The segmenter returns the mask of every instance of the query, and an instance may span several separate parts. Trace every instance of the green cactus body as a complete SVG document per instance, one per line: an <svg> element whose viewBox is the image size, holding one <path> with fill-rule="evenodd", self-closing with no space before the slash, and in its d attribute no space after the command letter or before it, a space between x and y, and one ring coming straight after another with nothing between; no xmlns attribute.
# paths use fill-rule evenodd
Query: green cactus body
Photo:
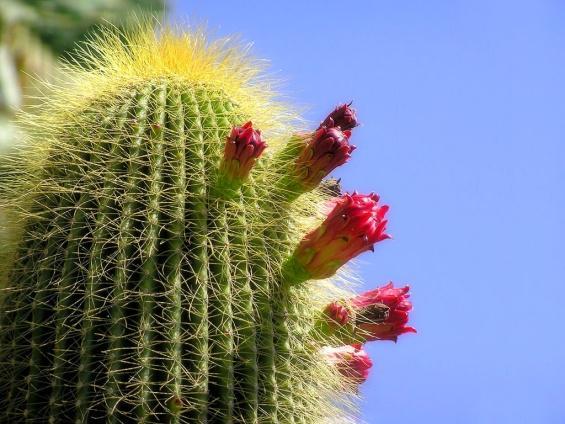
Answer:
<svg viewBox="0 0 565 424"><path fill-rule="evenodd" d="M276 165L289 134L283 123L291 114L272 99L265 82L252 83L256 70L237 49L216 44L205 46L201 35L179 36L146 31L129 45L110 33L94 43L99 52L90 57L100 72L68 67L76 84L58 91L36 123L38 137L32 137L29 148L40 153L12 177L10 190L3 200L18 205L24 223L16 253L1 266L9 280L3 294L0 334L0 423L63 423L292 423L345 422L347 415L335 370L318 358L319 337L311 332L314 315L338 290L312 284L294 291L285 284L281 267L304 232L321 217L320 206L328 197L319 189L301 196L276 189L288 168ZM232 127L251 119L265 129L271 151L257 165L246 183L228 196L215 186L226 139Z"/></svg>

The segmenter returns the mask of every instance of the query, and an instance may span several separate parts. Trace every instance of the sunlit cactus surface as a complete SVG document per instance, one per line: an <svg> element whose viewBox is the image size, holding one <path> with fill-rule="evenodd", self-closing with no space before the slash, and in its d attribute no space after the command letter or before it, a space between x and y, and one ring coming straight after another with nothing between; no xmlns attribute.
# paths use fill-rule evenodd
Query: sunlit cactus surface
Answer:
<svg viewBox="0 0 565 424"><path fill-rule="evenodd" d="M47 95L36 111L20 117L33 130L25 148L13 156L2 189L2 206L12 211L6 225L19 235L13 244L2 246L0 328L0 423L344 423L355 419L356 387L366 379L371 362L361 345L366 341L392 339L409 330L407 290L388 286L354 297L343 264L388 237L385 232L387 209L375 194L341 193L337 181L325 179L332 170L347 161L355 148L349 141L358 119L348 104L339 106L314 130L307 128L289 106L279 101L259 64L242 47L226 40L208 42L202 32L181 33L144 27L131 34L104 32L79 52L81 66L68 62L61 82L46 88Z"/></svg>

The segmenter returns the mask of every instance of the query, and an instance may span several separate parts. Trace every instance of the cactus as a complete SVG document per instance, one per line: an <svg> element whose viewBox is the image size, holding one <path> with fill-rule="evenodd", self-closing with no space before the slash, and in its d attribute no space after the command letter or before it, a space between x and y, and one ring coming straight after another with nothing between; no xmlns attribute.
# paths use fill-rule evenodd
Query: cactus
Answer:
<svg viewBox="0 0 565 424"><path fill-rule="evenodd" d="M201 31L185 34L147 26L127 35L107 30L79 51L82 65L66 64L64 81L54 87L37 111L21 118L36 129L23 152L12 158L13 166L2 189L2 202L14 212L8 224L19 230L17 244L3 247L2 274L6 279L0 310L0 422L83 423L290 423L347 422L354 414L356 379L323 355L329 347L369 340L353 320L338 327L325 307L333 300L350 296L349 290L329 279L348 260L384 238L386 208L379 206L377 196L348 195L332 202L336 184L321 180L335 167L345 162L354 148L347 143L356 118L350 109L333 111L316 132L302 131L296 114L276 98L257 61L250 58L245 49L226 41L207 42ZM330 206L343 218L332 231L325 231L324 216ZM370 223L358 236L349 227ZM347 271L340 270L340 280L347 280Z"/></svg>

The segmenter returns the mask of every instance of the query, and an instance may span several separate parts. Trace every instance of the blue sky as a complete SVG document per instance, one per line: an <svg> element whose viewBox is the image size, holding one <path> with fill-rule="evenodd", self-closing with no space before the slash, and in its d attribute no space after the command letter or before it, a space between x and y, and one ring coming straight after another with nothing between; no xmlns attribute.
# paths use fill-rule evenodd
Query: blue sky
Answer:
<svg viewBox="0 0 565 424"><path fill-rule="evenodd" d="M204 21L220 35L236 33L255 44L255 55L271 59L272 70L286 79L285 93L299 104L311 106L306 115L315 124L338 102L353 100L363 125L355 131L352 142L358 146L350 163L338 172L347 190L377 191L391 207L389 231L395 239L378 244L375 254L360 257L367 288L389 281L411 283L415 308L411 321L420 333L403 337L397 343L372 343L368 348L375 364L370 379L363 387L362 419L369 423L513 423L565 423L565 332L565 267L563 241L565 234L565 2L559 0L388 1L198 1L173 2L170 18Z"/></svg>

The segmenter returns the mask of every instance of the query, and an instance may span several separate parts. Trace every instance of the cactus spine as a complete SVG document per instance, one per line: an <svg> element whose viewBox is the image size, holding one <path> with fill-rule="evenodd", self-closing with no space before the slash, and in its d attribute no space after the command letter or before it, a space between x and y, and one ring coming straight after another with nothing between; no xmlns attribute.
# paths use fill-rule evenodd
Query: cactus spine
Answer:
<svg viewBox="0 0 565 424"><path fill-rule="evenodd" d="M15 253L1 264L9 283L3 291L0 328L0 422L100 423L312 423L347 420L349 398L339 395L346 384L331 365L319 359L320 347L340 341L317 331L316 320L324 305L342 291L331 284L294 287L282 269L305 231L321 218L322 207L329 197L322 189L300 194L295 185L280 184L290 178L285 140L292 134L286 125L294 116L269 92L269 82L258 78L256 64L240 49L222 42L207 44L201 33L183 35L143 28L132 36L107 32L81 52L89 67L67 66L68 83L57 89L40 114L23 117L36 130L24 155L14 159L14 171L5 187L2 201L18 210L21 236ZM268 136L270 153L259 160L249 176L225 187L220 165L229 131L251 119Z"/></svg>

